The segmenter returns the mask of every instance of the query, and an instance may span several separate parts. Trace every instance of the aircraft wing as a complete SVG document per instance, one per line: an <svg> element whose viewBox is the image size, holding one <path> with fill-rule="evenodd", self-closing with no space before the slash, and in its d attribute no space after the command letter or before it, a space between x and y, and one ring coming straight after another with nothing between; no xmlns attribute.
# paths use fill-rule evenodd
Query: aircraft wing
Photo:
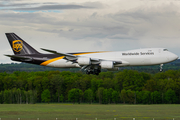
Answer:
<svg viewBox="0 0 180 120"><path fill-rule="evenodd" d="M76 59L77 61L79 56L66 53L61 53L53 50L49 50L47 49L41 48L42 50L52 53L57 54L62 56L66 56L62 59L65 59L69 61L71 61L75 63L76 63ZM99 63L99 59L92 59L91 57L91 61L94 63Z"/></svg>
<svg viewBox="0 0 180 120"><path fill-rule="evenodd" d="M78 59L76 55L74 55L66 53L61 53L53 50L49 50L47 49L41 48L42 50L55 54L60 55L65 57L62 59L65 59L74 63L76 63L77 58Z"/></svg>
<svg viewBox="0 0 180 120"><path fill-rule="evenodd" d="M61 53L53 50L49 50L47 49L41 48L42 50L52 53L57 54L62 56L75 57L77 56L71 54L65 53Z"/></svg>
<svg viewBox="0 0 180 120"><path fill-rule="evenodd" d="M99 64L103 61L107 61L108 60L93 58L86 58L82 56L74 55L71 54L58 52L53 50L49 50L47 49L41 48L42 50L52 53L57 54L62 56L66 56L62 59L65 59L69 61L72 61L74 63L79 63L77 61L81 59L83 59L83 61L85 61L89 60L90 63L91 61L91 64ZM113 62L114 65L118 64L122 64L122 61L110 61Z"/></svg>
<svg viewBox="0 0 180 120"><path fill-rule="evenodd" d="M53 50L49 50L47 49L41 48L42 50L52 53L57 54L63 56L65 56L64 60L65 59L71 61L77 60L79 56L66 53L61 53ZM91 58L91 61L94 62L99 62L100 60L99 59L95 59Z"/></svg>

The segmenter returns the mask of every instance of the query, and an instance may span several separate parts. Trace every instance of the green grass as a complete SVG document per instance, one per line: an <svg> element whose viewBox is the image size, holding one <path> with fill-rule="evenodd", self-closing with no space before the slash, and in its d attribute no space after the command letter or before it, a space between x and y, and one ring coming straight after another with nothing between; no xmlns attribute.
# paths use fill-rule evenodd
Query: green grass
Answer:
<svg viewBox="0 0 180 120"><path fill-rule="evenodd" d="M98 120L112 120L116 117L116 120L133 120L133 118L136 118L136 120L154 120L166 120L171 120L175 117L175 120L180 120L180 105L125 105L119 104L115 105L107 105L91 104L93 105L85 104L27 104L21 104L23 105L15 104L0 104L0 116L1 120L18 120L18 118L21 118L21 120L37 120L38 117L39 119L40 120L56 120L57 117L58 119L59 120L76 120L77 117L78 119L79 120L95 120L96 117L97 119Z"/></svg>

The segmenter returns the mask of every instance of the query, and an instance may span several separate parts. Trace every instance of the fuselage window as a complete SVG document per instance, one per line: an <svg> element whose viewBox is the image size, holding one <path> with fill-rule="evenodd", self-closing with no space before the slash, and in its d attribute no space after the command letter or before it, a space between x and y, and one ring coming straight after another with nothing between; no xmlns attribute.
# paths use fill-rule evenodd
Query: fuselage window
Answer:
<svg viewBox="0 0 180 120"><path fill-rule="evenodd" d="M168 51L168 49L163 49L163 51Z"/></svg>

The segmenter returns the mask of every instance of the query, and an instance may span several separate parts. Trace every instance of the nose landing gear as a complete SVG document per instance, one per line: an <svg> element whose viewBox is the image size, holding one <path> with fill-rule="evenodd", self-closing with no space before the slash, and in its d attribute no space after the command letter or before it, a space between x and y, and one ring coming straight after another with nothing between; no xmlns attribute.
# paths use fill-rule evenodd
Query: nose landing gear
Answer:
<svg viewBox="0 0 180 120"><path fill-rule="evenodd" d="M160 64L160 72L164 71L163 70L163 64Z"/></svg>

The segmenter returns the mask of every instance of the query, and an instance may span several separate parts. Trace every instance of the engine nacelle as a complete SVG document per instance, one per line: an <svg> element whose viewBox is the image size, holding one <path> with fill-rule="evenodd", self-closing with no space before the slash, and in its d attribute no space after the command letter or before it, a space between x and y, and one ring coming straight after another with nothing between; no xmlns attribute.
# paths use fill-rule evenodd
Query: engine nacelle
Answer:
<svg viewBox="0 0 180 120"><path fill-rule="evenodd" d="M118 71L119 69L119 67L115 67L112 69L106 69L109 71Z"/></svg>
<svg viewBox="0 0 180 120"><path fill-rule="evenodd" d="M113 69L114 67L113 62L111 61L102 61L100 65L102 69Z"/></svg>
<svg viewBox="0 0 180 120"><path fill-rule="evenodd" d="M89 58L84 57L80 57L80 59L79 57L77 61L79 65L90 65L91 63L91 59Z"/></svg>

